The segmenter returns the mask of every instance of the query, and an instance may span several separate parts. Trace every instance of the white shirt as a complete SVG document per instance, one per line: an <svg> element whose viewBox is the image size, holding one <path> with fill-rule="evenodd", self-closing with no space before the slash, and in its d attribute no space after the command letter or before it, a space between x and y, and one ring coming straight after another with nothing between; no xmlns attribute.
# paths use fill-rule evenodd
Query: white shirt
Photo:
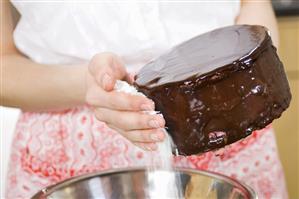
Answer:
<svg viewBox="0 0 299 199"><path fill-rule="evenodd" d="M122 58L129 69L136 70L152 59L158 56L176 44L200 34L222 26L233 25L239 10L239 1L195 1L191 2L187 1L144 1L140 2L136 1L64 1L57 2L45 1L35 1L16 0L11 1L21 14L21 18L14 32L14 40L18 49L36 62L47 64L75 64L88 61L95 54L101 52L112 52L117 54Z"/></svg>

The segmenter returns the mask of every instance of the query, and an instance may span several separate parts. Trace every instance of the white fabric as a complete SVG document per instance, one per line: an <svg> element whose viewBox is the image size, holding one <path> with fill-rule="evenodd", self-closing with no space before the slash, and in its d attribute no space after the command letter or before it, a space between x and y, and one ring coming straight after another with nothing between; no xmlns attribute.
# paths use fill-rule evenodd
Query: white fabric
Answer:
<svg viewBox="0 0 299 199"><path fill-rule="evenodd" d="M6 176L8 168L8 163L11 150L11 143L13 138L15 127L20 111L17 109L4 107L0 106L0 169L1 167L0 174L0 198L3 199L4 197L4 192L6 181Z"/></svg>
<svg viewBox="0 0 299 199"><path fill-rule="evenodd" d="M40 63L49 64L71 64L78 63L82 61L88 61L94 54L105 51L113 52L119 55L123 58L126 65L131 69L136 70L150 60L159 55L174 45L199 34L223 26L232 25L239 11L239 1L203 1L193 2L175 1L171 2L155 1L91 1L62 1L58 2L44 1L36 1L14 0L13 3L17 9L21 14L21 18L14 32L14 39L17 46L21 51L35 61Z"/></svg>

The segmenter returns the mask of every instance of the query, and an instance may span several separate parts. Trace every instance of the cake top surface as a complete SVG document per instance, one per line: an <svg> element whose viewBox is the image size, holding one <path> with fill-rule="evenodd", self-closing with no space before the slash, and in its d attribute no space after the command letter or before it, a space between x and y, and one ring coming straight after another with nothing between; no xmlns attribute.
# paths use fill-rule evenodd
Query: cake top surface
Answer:
<svg viewBox="0 0 299 199"><path fill-rule="evenodd" d="M193 38L174 47L169 51L155 60L152 61L143 67L137 76L136 83L139 86L144 86L150 88L163 85L169 83L182 81L194 76L199 77L223 67L230 65L233 63L249 58L262 44L268 35L266 27L254 25L234 25L211 31Z"/></svg>

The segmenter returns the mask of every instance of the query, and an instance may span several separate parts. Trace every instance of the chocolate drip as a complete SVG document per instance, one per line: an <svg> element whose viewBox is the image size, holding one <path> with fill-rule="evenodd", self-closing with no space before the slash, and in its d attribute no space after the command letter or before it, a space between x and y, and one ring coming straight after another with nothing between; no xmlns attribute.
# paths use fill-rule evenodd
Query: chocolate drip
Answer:
<svg viewBox="0 0 299 199"><path fill-rule="evenodd" d="M261 26L237 25L215 30L196 37L177 46L159 58L146 65L137 76L135 85L138 89L155 102L157 110L161 111L165 118L168 131L172 137L180 154L185 155L197 154L216 149L237 141L249 135L255 130L263 128L281 115L281 114L289 105L291 98L290 90L282 64L276 54L276 50L266 29Z"/></svg>

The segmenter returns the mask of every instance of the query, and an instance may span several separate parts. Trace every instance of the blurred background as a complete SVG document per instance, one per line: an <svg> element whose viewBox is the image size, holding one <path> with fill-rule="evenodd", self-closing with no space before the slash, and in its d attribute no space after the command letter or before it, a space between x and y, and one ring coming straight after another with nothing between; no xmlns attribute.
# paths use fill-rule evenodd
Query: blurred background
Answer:
<svg viewBox="0 0 299 199"><path fill-rule="evenodd" d="M299 0L273 0L273 4L278 20L280 35L280 39L279 54L285 68L290 85L292 94L292 100L289 109L284 113L282 117L274 122L274 127L276 131L276 135L279 152L285 173L288 189L290 199L299 198L299 128L299 60ZM2 191L5 183L5 176L9 154L9 150L13 134L15 124L20 110L0 107L0 124L1 146L1 177L0 179ZM3 198L3 193L1 190L1 198Z"/></svg>
<svg viewBox="0 0 299 199"><path fill-rule="evenodd" d="M299 68L299 0L273 0L273 5L275 9L278 20L280 38L279 55L284 65L288 79L291 88L292 98L291 104L287 111L283 113L282 117L273 123L276 133L276 137L280 156L285 173L289 194L289 198L292 199L299 198L299 132Z"/></svg>

